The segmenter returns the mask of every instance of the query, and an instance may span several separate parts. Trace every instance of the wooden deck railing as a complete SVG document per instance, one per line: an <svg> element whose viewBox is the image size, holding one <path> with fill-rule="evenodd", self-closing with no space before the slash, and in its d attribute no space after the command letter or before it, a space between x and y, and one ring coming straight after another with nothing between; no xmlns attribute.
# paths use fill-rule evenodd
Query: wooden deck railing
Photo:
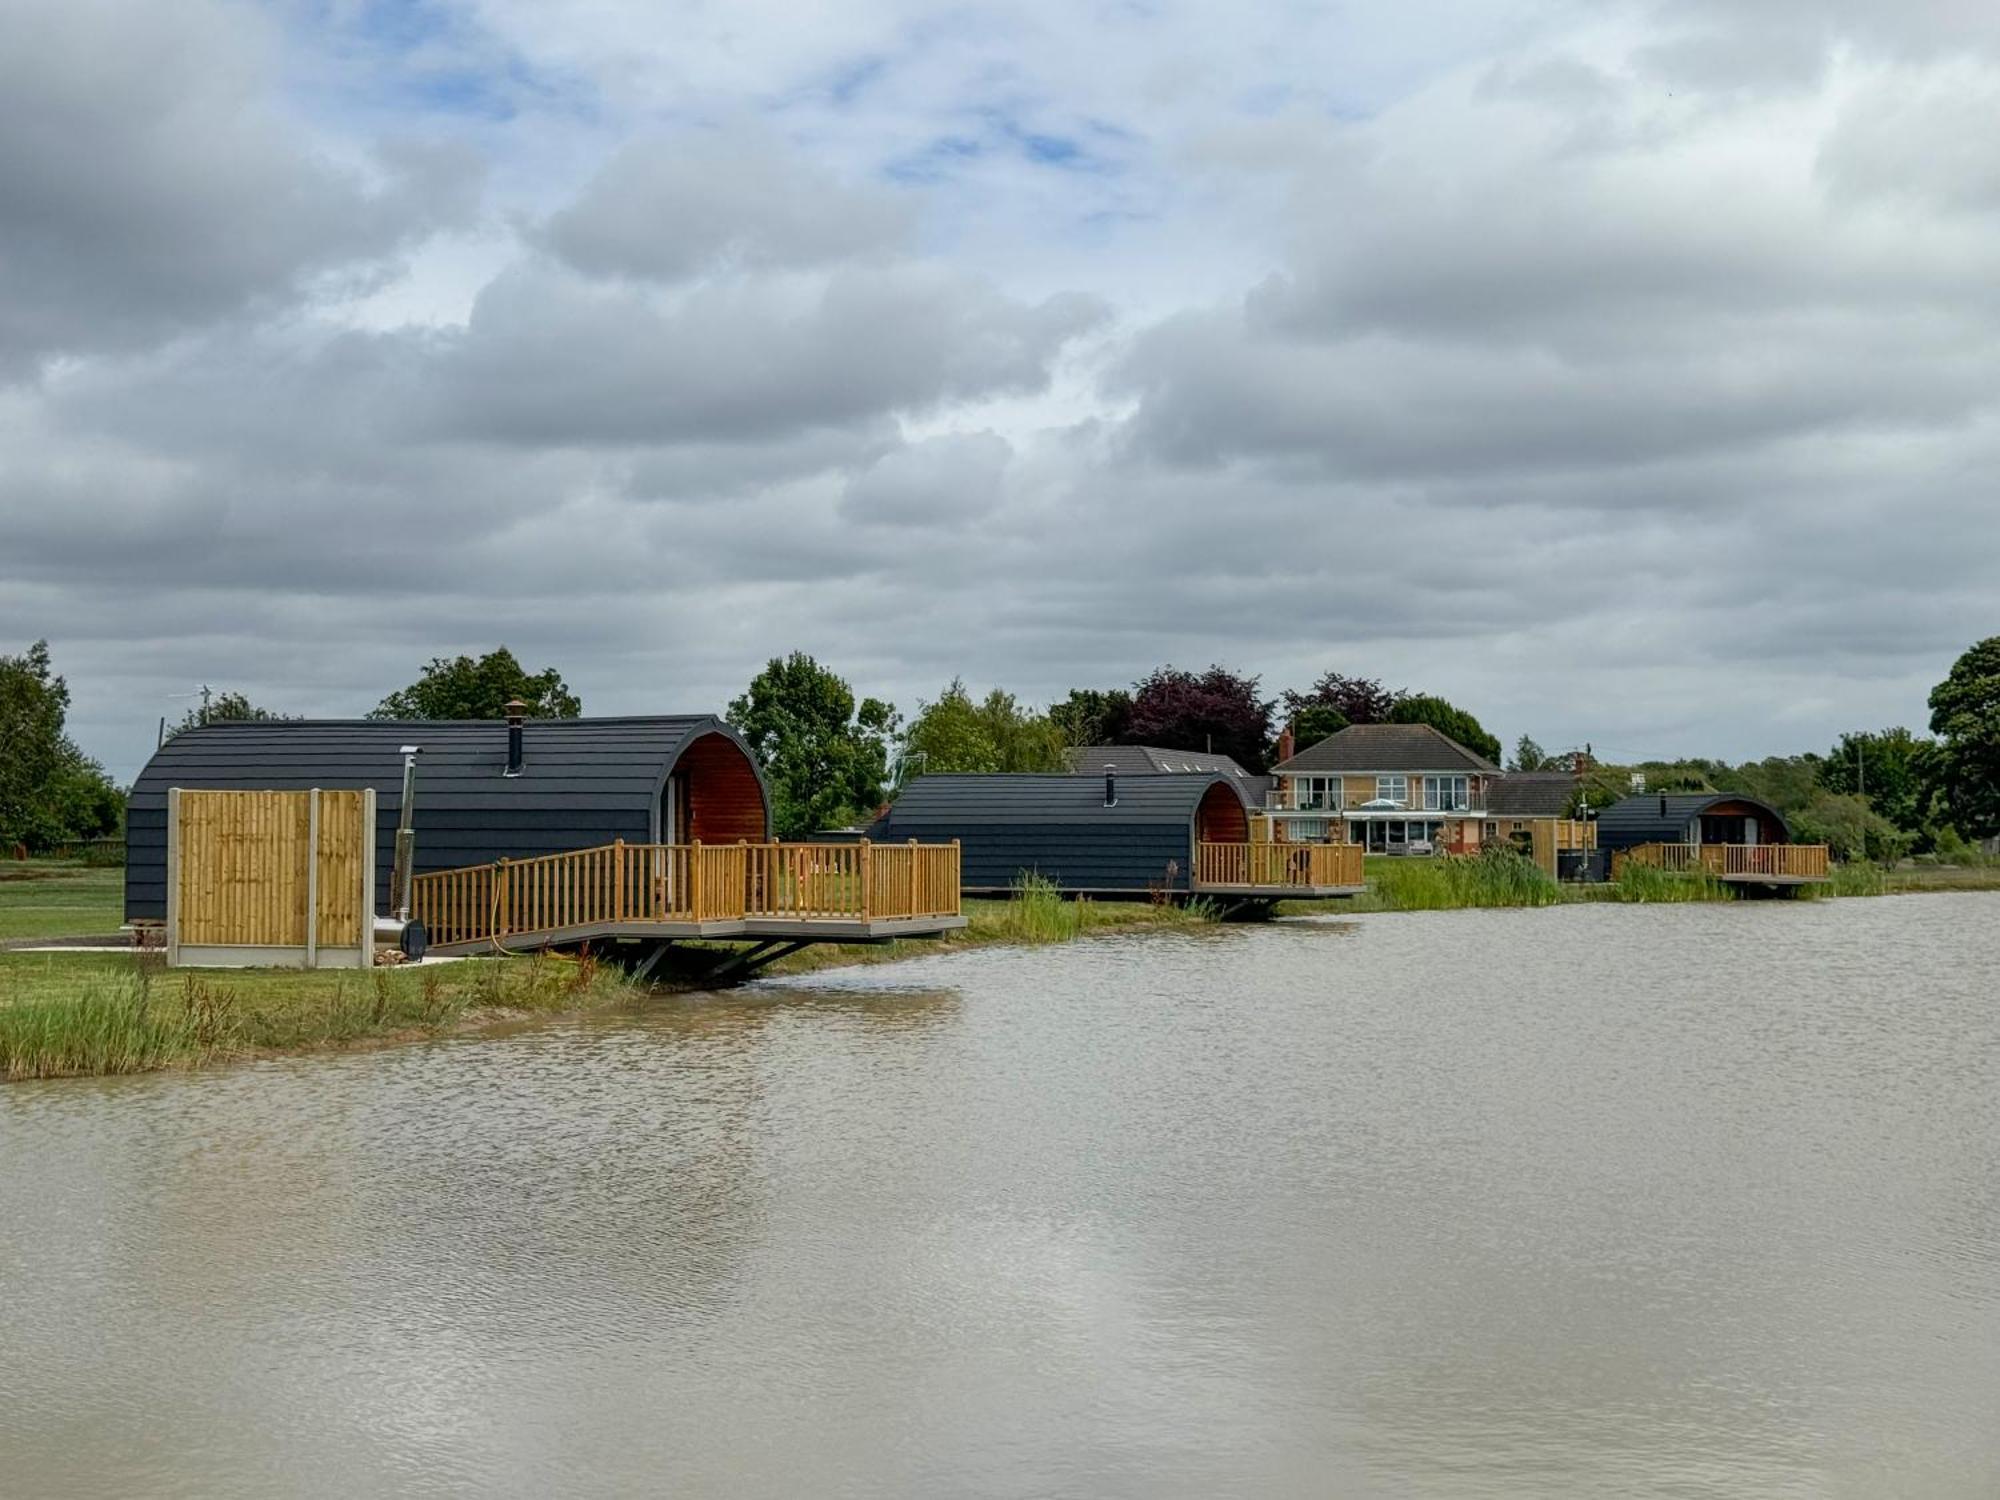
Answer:
<svg viewBox="0 0 2000 1500"><path fill-rule="evenodd" d="M1723 879L1786 879L1821 880L1829 878L1829 850L1827 845L1776 844L1719 844L1653 843L1636 846L1623 854L1623 860L1681 873L1701 871Z"/></svg>
<svg viewBox="0 0 2000 1500"><path fill-rule="evenodd" d="M621 843L552 855L424 874L413 881L413 915L424 923L431 943L443 946L519 934L635 923L706 922L748 919L807 922L917 919L960 915L958 845L877 845L865 842L854 844L653 845Z"/></svg>
<svg viewBox="0 0 2000 1500"><path fill-rule="evenodd" d="M1195 886L1333 887L1363 885L1362 847L1354 844L1258 843L1201 843L1196 847Z"/></svg>

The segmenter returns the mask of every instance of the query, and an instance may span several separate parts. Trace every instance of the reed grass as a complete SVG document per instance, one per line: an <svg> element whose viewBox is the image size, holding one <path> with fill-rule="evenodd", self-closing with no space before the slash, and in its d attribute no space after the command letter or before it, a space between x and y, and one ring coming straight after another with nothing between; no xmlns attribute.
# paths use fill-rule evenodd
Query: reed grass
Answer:
<svg viewBox="0 0 2000 1500"><path fill-rule="evenodd" d="M1611 887L1618 902L1649 904L1733 901L1737 894L1730 885L1705 870L1669 871L1634 860L1626 860Z"/></svg>
<svg viewBox="0 0 2000 1500"><path fill-rule="evenodd" d="M1833 864L1829 881L1823 885L1802 887L1800 894L1808 898L1835 897L1869 897L1890 894L1890 875L1879 864L1863 861Z"/></svg>
<svg viewBox="0 0 2000 1500"><path fill-rule="evenodd" d="M1562 888L1530 860L1509 848L1492 848L1475 855L1388 859L1370 863L1367 894L1345 905L1347 910L1376 911L1402 911L1547 906L1563 900Z"/></svg>

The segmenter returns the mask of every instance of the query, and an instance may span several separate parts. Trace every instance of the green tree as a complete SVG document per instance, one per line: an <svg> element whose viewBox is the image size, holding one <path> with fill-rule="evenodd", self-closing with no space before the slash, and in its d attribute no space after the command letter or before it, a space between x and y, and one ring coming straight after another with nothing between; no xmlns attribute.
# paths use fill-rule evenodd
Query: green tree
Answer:
<svg viewBox="0 0 2000 1500"><path fill-rule="evenodd" d="M935 702L921 704L903 739L903 760L909 774L1020 772L1055 772L1064 770L1065 736L1048 715L1024 709L1012 695L996 688L975 704L961 679L954 679Z"/></svg>
<svg viewBox="0 0 2000 1500"><path fill-rule="evenodd" d="M581 704L553 666L530 675L505 645L482 657L434 658L416 682L386 697L368 717L378 719L462 720L504 718L506 702L518 698L527 704L530 718L571 719L581 715Z"/></svg>
<svg viewBox="0 0 2000 1500"><path fill-rule="evenodd" d="M1124 742L1132 717L1132 694L1123 690L1104 691L1079 689L1071 691L1065 699L1051 706L1047 714L1068 747L1075 748Z"/></svg>
<svg viewBox="0 0 2000 1500"><path fill-rule="evenodd" d="M167 738L208 723L283 721L291 716L265 709L250 702L244 694L237 692L222 692L205 707L190 708L179 722L166 728Z"/></svg>
<svg viewBox="0 0 2000 1500"><path fill-rule="evenodd" d="M1463 746L1497 764L1502 753L1500 741L1485 730L1471 714L1436 696L1416 694L1403 697L1396 701L1389 711L1387 722L1409 724L1428 724Z"/></svg>
<svg viewBox="0 0 2000 1500"><path fill-rule="evenodd" d="M1295 750L1301 750L1317 744L1349 726L1349 720L1340 709L1326 703L1310 703L1296 711L1291 717L1289 725L1293 733Z"/></svg>
<svg viewBox="0 0 2000 1500"><path fill-rule="evenodd" d="M1951 820L1961 834L1980 839L2000 833L2000 635L1977 643L1958 658L1947 676L1929 695L1930 728L1940 741L1935 758L1935 781Z"/></svg>
<svg viewBox="0 0 2000 1500"><path fill-rule="evenodd" d="M1928 784L1934 773L1930 763L1935 747L1906 728L1898 727L1876 732L1854 732L1842 735L1840 741L1817 766L1817 784L1829 793L1863 795L1871 806L1897 828L1913 835L1925 826L1929 810Z"/></svg>
<svg viewBox="0 0 2000 1500"><path fill-rule="evenodd" d="M730 704L727 716L760 760L772 794L774 825L779 838L798 838L872 814L883 800L890 746L898 724L894 707L871 697L858 704L847 682L803 652L771 659L742 695Z"/></svg>
<svg viewBox="0 0 2000 1500"><path fill-rule="evenodd" d="M994 772L1000 770L999 754L978 706L974 704L961 679L954 678L935 702L920 703L903 738L902 761L906 775Z"/></svg>
<svg viewBox="0 0 2000 1500"><path fill-rule="evenodd" d="M1548 755L1537 742L1524 733L1518 740L1513 755L1512 770L1530 772L1560 768L1559 760Z"/></svg>
<svg viewBox="0 0 2000 1500"><path fill-rule="evenodd" d="M54 674L47 641L37 641L20 656L0 656L0 845L26 844L35 847L114 832L122 814L122 797L100 768L70 741L64 729L70 694L63 678Z"/></svg>

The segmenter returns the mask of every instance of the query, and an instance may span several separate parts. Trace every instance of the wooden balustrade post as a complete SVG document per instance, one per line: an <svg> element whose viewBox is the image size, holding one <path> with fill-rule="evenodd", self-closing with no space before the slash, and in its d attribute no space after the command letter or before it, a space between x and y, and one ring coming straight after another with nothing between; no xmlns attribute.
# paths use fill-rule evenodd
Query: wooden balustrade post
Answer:
<svg viewBox="0 0 2000 1500"><path fill-rule="evenodd" d="M865 919L870 916L872 908L872 843L864 837L859 843L859 891L860 915Z"/></svg>
<svg viewBox="0 0 2000 1500"><path fill-rule="evenodd" d="M702 921L701 886L701 840L693 839L688 847L688 871L687 882L690 919L697 922Z"/></svg>
<svg viewBox="0 0 2000 1500"><path fill-rule="evenodd" d="M915 918L919 913L919 857L917 840L913 838L908 841L909 845L909 894L908 915Z"/></svg>
<svg viewBox="0 0 2000 1500"><path fill-rule="evenodd" d="M493 885L496 894L493 909L489 914L489 937L503 937L509 929L509 910L511 903L511 871L508 857L503 856L494 867Z"/></svg>
<svg viewBox="0 0 2000 1500"><path fill-rule="evenodd" d="M612 921L622 921L626 919L626 865L624 841L620 838L613 841L613 904Z"/></svg>

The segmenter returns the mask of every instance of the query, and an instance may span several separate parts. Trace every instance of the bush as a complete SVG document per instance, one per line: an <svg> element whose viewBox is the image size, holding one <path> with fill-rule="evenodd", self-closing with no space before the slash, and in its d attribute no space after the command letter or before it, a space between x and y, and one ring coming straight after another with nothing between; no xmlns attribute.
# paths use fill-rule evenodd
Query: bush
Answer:
<svg viewBox="0 0 2000 1500"><path fill-rule="evenodd" d="M1892 863L1906 854L1912 839L1874 811L1865 799L1851 794L1822 794L1790 819L1794 839L1801 843L1826 843L1834 860L1844 862L1863 860Z"/></svg>

